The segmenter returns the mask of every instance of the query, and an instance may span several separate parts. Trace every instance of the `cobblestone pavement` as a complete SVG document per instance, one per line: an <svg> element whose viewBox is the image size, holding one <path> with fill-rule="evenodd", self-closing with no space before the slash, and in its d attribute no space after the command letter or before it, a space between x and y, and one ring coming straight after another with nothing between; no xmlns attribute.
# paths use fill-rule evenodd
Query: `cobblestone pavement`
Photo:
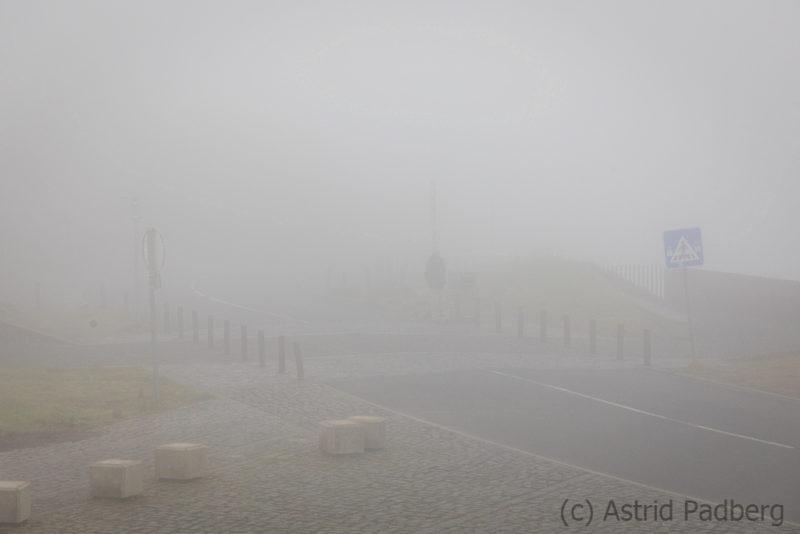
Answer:
<svg viewBox="0 0 800 534"><path fill-rule="evenodd" d="M290 375L276 375L274 361L262 369L254 362L214 362L205 357L192 363L171 363L163 366L163 374L213 393L214 399L165 413L122 422L101 429L100 435L86 440L0 453L0 480L31 480L33 503L32 518L21 526L0 527L2 533L217 532L383 533L544 532L800 532L796 525L764 526L752 523L682 521L682 497L600 475L479 440L387 411L323 384L335 378L496 366L628 366L636 364L609 360L522 354L462 355L451 353L386 353L372 356L342 355L306 359L306 381L300 382ZM320 454L317 444L317 422L326 419L343 418L354 414L381 415L387 419L388 449L337 458ZM88 498L88 464L106 458L143 459L147 473L143 495L122 501ZM176 441L200 442L209 446L210 476L190 482L158 482L153 475L153 450L160 444ZM632 522L602 521L602 514L610 498L616 502L675 503L673 522ZM565 499L594 501L594 522L587 528L580 525L565 527L560 510Z"/></svg>

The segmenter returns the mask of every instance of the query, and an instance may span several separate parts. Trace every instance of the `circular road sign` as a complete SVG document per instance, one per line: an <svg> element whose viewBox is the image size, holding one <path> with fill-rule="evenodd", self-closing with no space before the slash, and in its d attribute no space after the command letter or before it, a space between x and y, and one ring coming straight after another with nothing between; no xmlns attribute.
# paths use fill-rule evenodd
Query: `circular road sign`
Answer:
<svg viewBox="0 0 800 534"><path fill-rule="evenodd" d="M142 243L142 250L144 262L151 273L157 273L163 268L165 259L165 248L163 239L160 233L152 227L145 232Z"/></svg>

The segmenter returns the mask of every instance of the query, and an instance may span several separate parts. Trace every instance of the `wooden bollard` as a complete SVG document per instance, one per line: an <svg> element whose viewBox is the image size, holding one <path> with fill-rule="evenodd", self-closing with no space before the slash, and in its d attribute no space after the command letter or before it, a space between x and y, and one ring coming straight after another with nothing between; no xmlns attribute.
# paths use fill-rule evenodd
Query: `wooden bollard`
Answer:
<svg viewBox="0 0 800 534"><path fill-rule="evenodd" d="M589 354L596 354L596 320L591 318L589 325Z"/></svg>
<svg viewBox="0 0 800 534"><path fill-rule="evenodd" d="M223 322L223 333L224 355L230 355L230 324L228 320Z"/></svg>
<svg viewBox="0 0 800 534"><path fill-rule="evenodd" d="M247 330L247 326L243 325L241 327L241 353L243 361L247 361L248 357L248 349Z"/></svg>
<svg viewBox="0 0 800 534"><path fill-rule="evenodd" d="M569 348L571 341L571 328L570 319L569 315L563 315L563 344L564 348Z"/></svg>
<svg viewBox="0 0 800 534"><path fill-rule="evenodd" d="M624 338L624 324L618 324L617 329L617 357L618 361L623 359Z"/></svg>
<svg viewBox="0 0 800 534"><path fill-rule="evenodd" d="M266 357L265 352L265 343L264 330L259 328L258 333L258 345L259 363L260 367L265 367L265 361Z"/></svg>
<svg viewBox="0 0 800 534"><path fill-rule="evenodd" d="M278 365L280 374L285 374L286 371L285 366L285 337L282 335L280 335L277 340L278 346Z"/></svg>
<svg viewBox="0 0 800 534"><path fill-rule="evenodd" d="M199 332L198 315L197 311L192 311L193 338L193 343L198 344L199 342Z"/></svg>
<svg viewBox="0 0 800 534"><path fill-rule="evenodd" d="M521 339L524 335L524 309L522 306L518 306L517 311L517 337Z"/></svg>
<svg viewBox="0 0 800 534"><path fill-rule="evenodd" d="M542 310L540 314L540 343L547 343L547 314L546 310Z"/></svg>
<svg viewBox="0 0 800 534"><path fill-rule="evenodd" d="M644 365L649 366L651 365L651 332L648 328L643 331L643 353Z"/></svg>
<svg viewBox="0 0 800 534"><path fill-rule="evenodd" d="M213 316L209 315L207 322L207 331L208 347L213 349L214 345L214 335L213 320Z"/></svg>
<svg viewBox="0 0 800 534"><path fill-rule="evenodd" d="M165 334L169 334L170 332L169 310L169 306L167 302L164 302L163 309L163 329Z"/></svg>
<svg viewBox="0 0 800 534"><path fill-rule="evenodd" d="M496 334L500 334L502 331L502 308L500 303L496 303L495 312L495 330Z"/></svg>
<svg viewBox="0 0 800 534"><path fill-rule="evenodd" d="M183 307L178 305L177 312L178 334L179 338L182 339L184 338L184 322Z"/></svg>
<svg viewBox="0 0 800 534"><path fill-rule="evenodd" d="M296 363L297 375L298 380L304 380L304 370L302 353L298 342L294 340L293 346Z"/></svg>

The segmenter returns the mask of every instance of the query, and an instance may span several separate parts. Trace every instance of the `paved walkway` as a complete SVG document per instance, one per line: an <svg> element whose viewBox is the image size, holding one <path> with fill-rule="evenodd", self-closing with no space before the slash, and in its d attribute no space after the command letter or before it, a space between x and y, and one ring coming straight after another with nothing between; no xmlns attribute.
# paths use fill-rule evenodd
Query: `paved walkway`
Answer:
<svg viewBox="0 0 800 534"><path fill-rule="evenodd" d="M99 436L82 441L0 453L0 479L32 481L33 517L22 526L0 527L2 533L217 532L292 532L361 533L568 532L800 532L795 525L759 528L753 523L682 521L683 498L515 451L389 412L323 384L330 379L386 373L434 372L443 369L495 366L630 366L636 363L520 354L492 355L440 353L386 353L372 356L334 355L307 359L307 379L300 383L290 375L276 375L273 364L260 369L255 362L214 362L203 356L194 363L168 363L162 368L165 375L211 392L216 398L192 406L104 427ZM357 414L386 416L389 448L356 456L331 458L318 452L316 423L324 419L342 418ZM88 498L88 464L106 458L142 459L146 465L145 492L124 502ZM209 446L211 475L191 482L157 482L153 476L153 451L158 445L174 441L200 442ZM632 522L601 521L609 498L619 503L675 501L673 522ZM589 498L595 505L593 525L565 527L560 512L565 499L575 503Z"/></svg>

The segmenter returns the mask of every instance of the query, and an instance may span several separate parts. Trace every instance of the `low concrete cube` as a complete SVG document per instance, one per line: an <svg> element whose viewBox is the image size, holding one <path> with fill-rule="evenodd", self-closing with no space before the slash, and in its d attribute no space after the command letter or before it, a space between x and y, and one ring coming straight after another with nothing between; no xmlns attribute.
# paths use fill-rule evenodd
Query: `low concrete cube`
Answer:
<svg viewBox="0 0 800 534"><path fill-rule="evenodd" d="M327 420L319 423L319 445L321 450L326 453L333 454L346 454L363 453L365 444L363 428L360 424L354 421L344 420Z"/></svg>
<svg viewBox="0 0 800 534"><path fill-rule="evenodd" d="M208 470L207 447L201 444L183 443L170 443L158 447L155 451L155 466L156 478L161 479L188 480L205 476Z"/></svg>
<svg viewBox="0 0 800 534"><path fill-rule="evenodd" d="M31 504L29 487L30 483L25 481L0 481L0 523L10 523L15 524L22 523L30 517L31 508Z"/></svg>
<svg viewBox="0 0 800 534"><path fill-rule="evenodd" d="M144 468L141 461L129 460L108 459L90 464L90 496L101 498L125 498L140 494L143 490L143 482Z"/></svg>
<svg viewBox="0 0 800 534"><path fill-rule="evenodd" d="M372 450L383 449L386 445L385 418L374 416L353 416L348 419L361 425L364 433L365 443L365 449Z"/></svg>

